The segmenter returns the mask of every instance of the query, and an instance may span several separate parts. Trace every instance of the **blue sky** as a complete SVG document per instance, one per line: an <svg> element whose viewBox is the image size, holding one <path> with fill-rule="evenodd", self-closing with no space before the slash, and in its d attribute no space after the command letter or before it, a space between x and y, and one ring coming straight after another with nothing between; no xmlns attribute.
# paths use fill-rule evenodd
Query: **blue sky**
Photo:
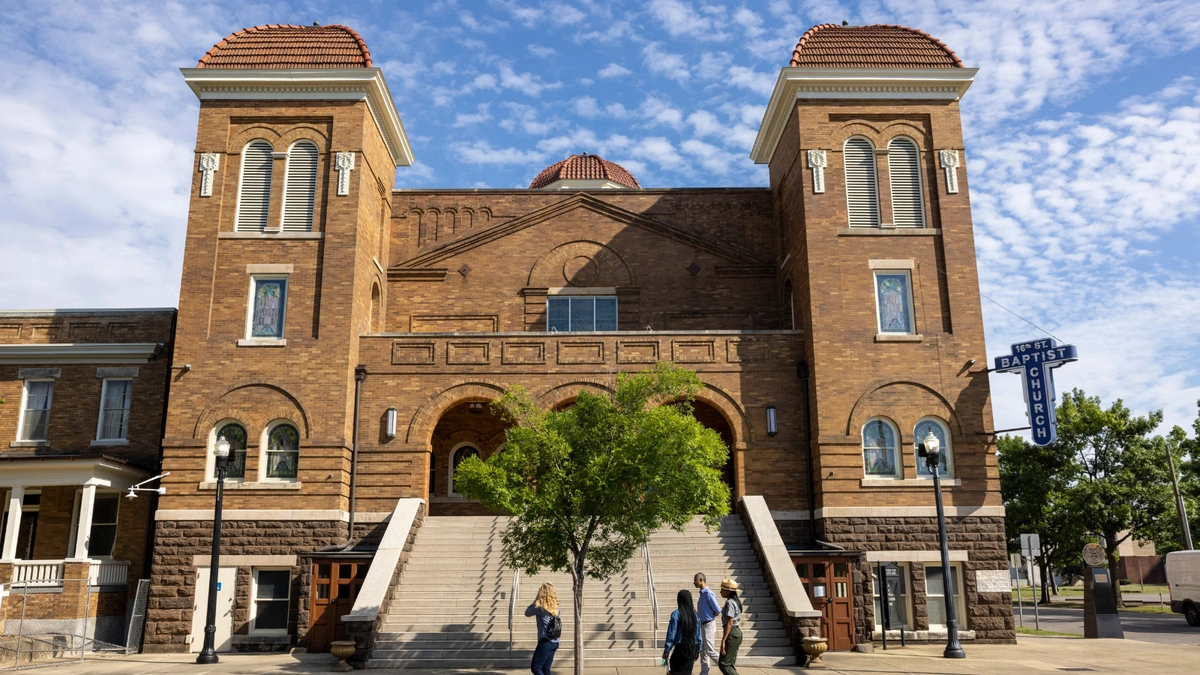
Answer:
<svg viewBox="0 0 1200 675"><path fill-rule="evenodd" d="M543 167L574 152L590 151L625 165L647 186L766 185L766 173L747 156L779 68L786 65L797 38L816 22L895 23L918 27L943 40L980 73L962 105L982 290L990 356L1007 352L1008 344L1042 335L998 305L1004 305L1080 349L1082 360L1059 371L1059 388L1078 386L1107 400L1120 396L1137 412L1163 408L1169 424L1191 425L1200 395L1200 269L1200 2L819 2L572 1L482 0L475 2L60 2L29 3L2 0L0 11L0 261L7 274L0 308L176 305L198 105L178 74L224 36L245 26L267 23L346 23L361 32L388 81L419 161L397 174L398 187L524 187ZM992 375L997 429L1025 424L1016 376Z"/></svg>

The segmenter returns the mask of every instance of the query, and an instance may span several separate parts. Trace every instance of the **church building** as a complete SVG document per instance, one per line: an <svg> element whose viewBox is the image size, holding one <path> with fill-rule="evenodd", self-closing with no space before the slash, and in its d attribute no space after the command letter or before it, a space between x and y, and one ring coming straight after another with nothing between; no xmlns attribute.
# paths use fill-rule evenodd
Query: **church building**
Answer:
<svg viewBox="0 0 1200 675"><path fill-rule="evenodd" d="M355 639L367 665L494 666L526 658L504 624L512 596L527 604L537 584L485 560L482 545L498 547L504 520L455 492L455 469L468 456L489 457L504 445L505 424L488 406L509 386L523 385L548 409L569 406L580 391L610 392L617 376L667 360L696 371L704 383L694 414L726 441L733 514L718 532L663 533L637 558L628 579L595 586L646 604L623 614L601 599L586 648L604 657L656 664L667 617L655 614L696 571L675 537L690 536L710 576L744 578L747 619L745 663L794 663L802 636L819 633L836 649L864 648L887 633L920 641L946 638L945 588L951 585L963 642L1012 642L1015 638L959 101L976 75L945 44L911 27L821 25L806 32L780 71L750 156L770 169L768 187L648 188L619 164L582 152L546 167L526 189L395 189L393 181L415 158L383 74L359 34L345 26L262 25L230 34L181 75L201 101L180 297L170 348L172 370L161 440L162 495L154 508L145 650L198 651L203 640L219 448L228 448L216 641L219 650L328 649L332 639ZM391 601L439 606L455 585L471 584L469 598L502 598L436 625L403 625ZM940 442L952 572L941 568L931 475L914 446L932 433ZM0 344L0 382L15 405L23 385ZM0 408L0 430L17 427L13 405ZM677 580L664 568L687 568Z"/></svg>

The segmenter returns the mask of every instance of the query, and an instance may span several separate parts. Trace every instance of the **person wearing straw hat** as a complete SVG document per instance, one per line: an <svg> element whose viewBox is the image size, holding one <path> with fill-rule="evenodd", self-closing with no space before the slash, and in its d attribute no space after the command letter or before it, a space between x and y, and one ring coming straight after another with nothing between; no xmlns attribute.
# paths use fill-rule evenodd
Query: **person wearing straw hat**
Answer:
<svg viewBox="0 0 1200 675"><path fill-rule="evenodd" d="M738 594L739 584L730 578L726 578L721 581L720 594L726 600L721 612L723 628L723 633L718 664L722 675L739 675L736 666L737 655L743 638L740 628L740 620L742 613L742 605Z"/></svg>

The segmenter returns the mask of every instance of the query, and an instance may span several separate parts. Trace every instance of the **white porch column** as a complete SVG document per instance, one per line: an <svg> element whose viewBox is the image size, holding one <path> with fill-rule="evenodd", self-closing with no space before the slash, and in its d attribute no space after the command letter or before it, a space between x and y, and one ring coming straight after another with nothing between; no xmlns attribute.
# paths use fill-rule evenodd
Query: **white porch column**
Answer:
<svg viewBox="0 0 1200 675"><path fill-rule="evenodd" d="M10 561L15 559L16 557L24 494L24 486L13 486L10 491L8 510L8 518L5 530L3 549L0 553L0 560Z"/></svg>
<svg viewBox="0 0 1200 675"><path fill-rule="evenodd" d="M80 502L80 508L77 523L77 529L73 560L86 560L90 556L88 551L96 490L96 485L88 484L83 487Z"/></svg>

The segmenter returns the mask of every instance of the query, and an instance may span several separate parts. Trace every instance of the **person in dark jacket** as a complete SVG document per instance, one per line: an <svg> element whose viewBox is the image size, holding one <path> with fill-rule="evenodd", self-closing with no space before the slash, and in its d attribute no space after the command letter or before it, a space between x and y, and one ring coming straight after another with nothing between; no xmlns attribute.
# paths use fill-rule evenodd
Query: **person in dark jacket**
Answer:
<svg viewBox="0 0 1200 675"><path fill-rule="evenodd" d="M547 629L559 612L558 601L555 586L548 581L541 585L533 603L525 610L525 617L536 617L538 640L531 663L531 670L534 675L550 675L555 654L559 646L559 638L547 636Z"/></svg>
<svg viewBox="0 0 1200 675"><path fill-rule="evenodd" d="M693 666L699 655L702 639L702 632L693 606L691 592L683 588L677 595L677 609L671 613L664 645L663 659L668 665L670 675L691 675Z"/></svg>

